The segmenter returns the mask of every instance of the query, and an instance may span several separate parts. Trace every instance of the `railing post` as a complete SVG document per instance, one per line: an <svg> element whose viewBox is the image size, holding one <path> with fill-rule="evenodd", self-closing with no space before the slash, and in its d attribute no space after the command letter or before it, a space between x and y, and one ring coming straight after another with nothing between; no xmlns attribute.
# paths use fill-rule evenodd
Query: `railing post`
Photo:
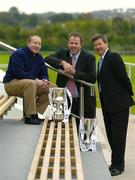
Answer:
<svg viewBox="0 0 135 180"><path fill-rule="evenodd" d="M80 119L83 119L84 117L84 88L82 84L81 83L80 92Z"/></svg>

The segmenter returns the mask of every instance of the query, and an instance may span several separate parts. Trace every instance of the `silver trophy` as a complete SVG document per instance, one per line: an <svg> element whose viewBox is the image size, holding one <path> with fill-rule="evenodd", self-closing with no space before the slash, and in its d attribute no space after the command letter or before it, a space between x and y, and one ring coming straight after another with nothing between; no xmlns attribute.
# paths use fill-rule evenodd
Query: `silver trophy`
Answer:
<svg viewBox="0 0 135 180"><path fill-rule="evenodd" d="M53 87L55 88L50 88L49 91L49 98L50 104L53 110L55 107L55 111L53 111L53 120L60 121L68 121L68 118L70 114L72 102L72 98L70 93L67 88L59 88ZM67 101L67 97L69 97L70 105L68 105Z"/></svg>
<svg viewBox="0 0 135 180"><path fill-rule="evenodd" d="M65 117L64 116L62 108L62 105L64 101L64 88L54 88L52 94L52 98L53 104L56 109L56 111L54 113L54 119L57 120L61 120Z"/></svg>
<svg viewBox="0 0 135 180"><path fill-rule="evenodd" d="M80 119L79 135L80 147L81 151L90 151L88 150L96 151L95 132L96 123L97 123L95 119L85 118L81 120Z"/></svg>
<svg viewBox="0 0 135 180"><path fill-rule="evenodd" d="M84 122L84 131L86 136L86 140L85 138L84 143L89 144L90 144L90 140L94 127L94 121L96 120L92 119L89 119L87 118L83 120Z"/></svg>

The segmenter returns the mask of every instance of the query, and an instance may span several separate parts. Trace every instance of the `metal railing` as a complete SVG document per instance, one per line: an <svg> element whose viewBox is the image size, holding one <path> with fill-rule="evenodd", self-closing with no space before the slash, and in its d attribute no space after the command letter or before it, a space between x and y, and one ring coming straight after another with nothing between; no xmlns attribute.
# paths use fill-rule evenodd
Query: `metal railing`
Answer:
<svg viewBox="0 0 135 180"><path fill-rule="evenodd" d="M128 68L128 73L130 80L132 77L132 70L131 72L132 67L135 67L135 64L133 63L131 63L125 62L125 64Z"/></svg>
<svg viewBox="0 0 135 180"><path fill-rule="evenodd" d="M75 81L80 83L81 84L80 91L80 117L79 117L74 114L73 115L78 118L80 118L84 117L84 89L83 85L84 85L90 88L90 94L91 96L95 96L95 85L82 80L76 79L75 80ZM54 71L59 73L69 78L69 79L73 79L73 76L67 74L62 70L57 69L53 67L46 63L46 64L48 68L53 70ZM0 41L0 47L1 47L6 50L12 52L16 50L17 50L17 49L7 44Z"/></svg>
<svg viewBox="0 0 135 180"><path fill-rule="evenodd" d="M135 73L134 75L135 69L135 64L133 63L124 62L127 68L128 75L132 82L134 81L135 77ZM74 80L76 81L80 83L81 83L81 87L83 84L89 87L91 87L91 94L94 95L95 91L95 85L91 84L81 80ZM0 41L0 47L1 47L6 50L10 52L12 52L16 50L17 49L9 45L7 45L7 44ZM46 64L48 68L53 70L64 75L64 76L68 76L67 77L72 79L73 77L69 75L64 73L64 71L56 69L51 66L47 64ZM4 64L4 67L1 63L0 65L0 68L5 68L8 66ZM133 84L133 88L135 92L135 84L133 83L131 84ZM97 102L99 102L99 99L97 95ZM80 92L80 94L80 99L82 96ZM134 109L133 107L132 109ZM82 92L82 89L81 90Z"/></svg>
<svg viewBox="0 0 135 180"><path fill-rule="evenodd" d="M6 50L10 51L14 51L17 49L7 44L2 42L1 40L0 42L0 47L1 47ZM125 62L125 65L128 66L128 74L131 80L132 75L131 68L134 67L135 67L135 64L133 63L131 63ZM65 73L60 70L58 70L54 68L46 63L46 64L48 67L49 68L55 71L64 75L64 76L68 76L67 77L72 79L72 76L69 75ZM93 86L94 86L94 85L81 80L76 80L76 81L86 85L87 86L91 86L89 87ZM7 67L5 66L4 66L2 67Z"/></svg>

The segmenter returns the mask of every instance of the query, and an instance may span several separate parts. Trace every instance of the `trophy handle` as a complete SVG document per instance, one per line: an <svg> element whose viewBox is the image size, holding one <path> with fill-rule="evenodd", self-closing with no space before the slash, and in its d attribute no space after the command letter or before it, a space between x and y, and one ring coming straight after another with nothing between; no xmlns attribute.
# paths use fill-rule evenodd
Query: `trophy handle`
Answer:
<svg viewBox="0 0 135 180"><path fill-rule="evenodd" d="M64 123L68 122L68 119L71 112L72 104L72 96L69 90L65 87L64 92L64 118L62 122ZM68 108L68 104L67 97L69 98L70 105Z"/></svg>

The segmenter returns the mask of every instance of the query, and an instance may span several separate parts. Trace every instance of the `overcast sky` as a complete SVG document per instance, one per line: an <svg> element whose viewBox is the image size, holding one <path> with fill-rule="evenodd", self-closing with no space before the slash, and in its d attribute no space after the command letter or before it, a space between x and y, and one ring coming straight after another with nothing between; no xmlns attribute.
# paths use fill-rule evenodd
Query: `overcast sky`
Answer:
<svg viewBox="0 0 135 180"><path fill-rule="evenodd" d="M23 12L28 14L35 13L40 13L52 11L57 12L70 12L68 13L77 12L88 12L96 10L103 10L119 8L123 8L124 10L128 8L135 8L135 0L0 0L0 11L9 11L10 8L14 6L18 8L18 9L21 13Z"/></svg>

